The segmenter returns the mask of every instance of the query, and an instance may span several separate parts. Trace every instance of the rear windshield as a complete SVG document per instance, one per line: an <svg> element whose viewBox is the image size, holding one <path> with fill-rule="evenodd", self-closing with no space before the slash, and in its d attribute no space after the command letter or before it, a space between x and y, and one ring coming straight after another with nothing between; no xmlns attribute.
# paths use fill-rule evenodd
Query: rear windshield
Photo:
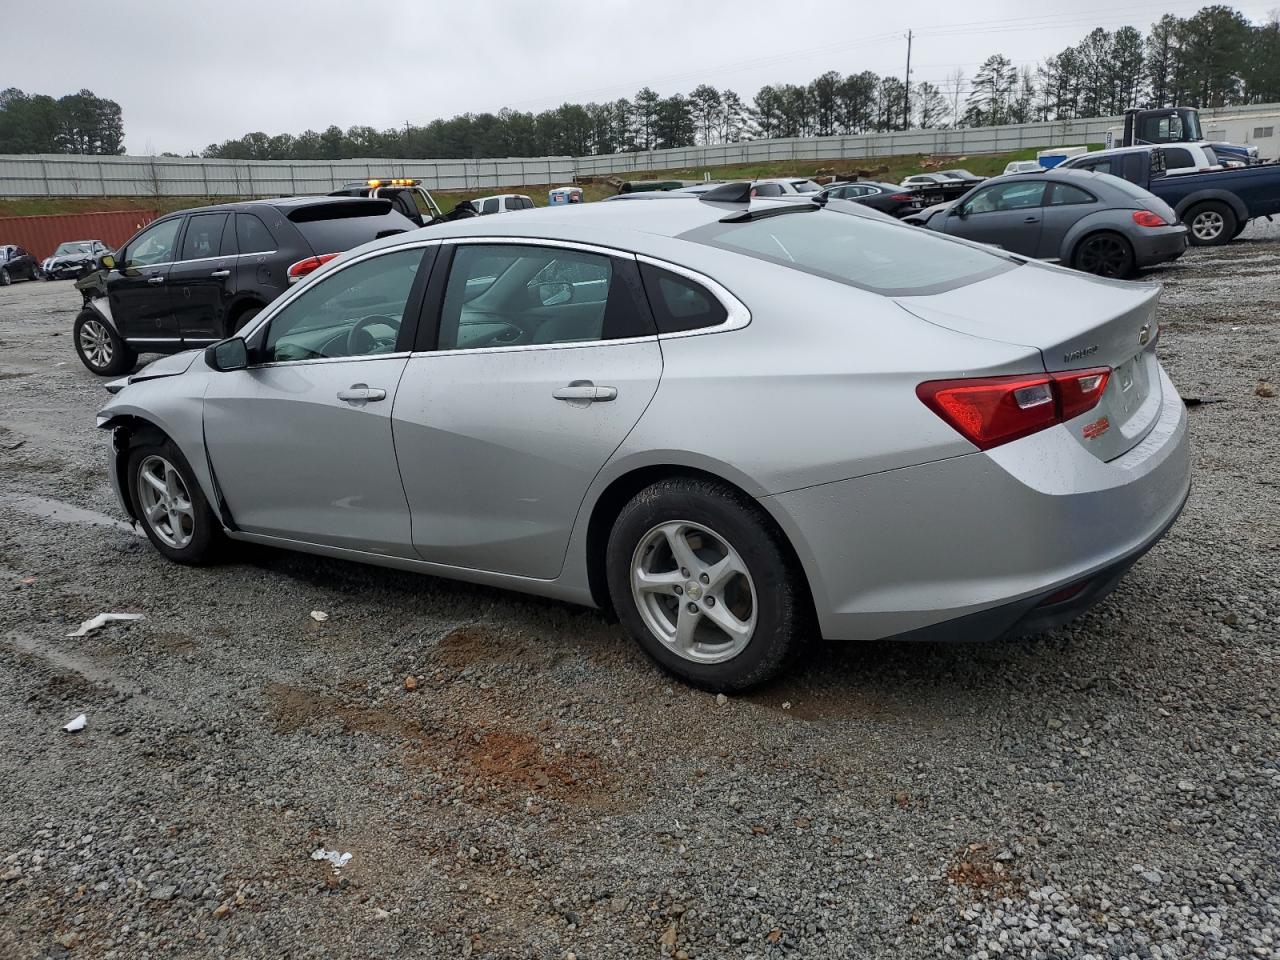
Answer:
<svg viewBox="0 0 1280 960"><path fill-rule="evenodd" d="M400 213L391 209L388 202L386 212L373 215L352 215L355 211L346 204L319 205L305 209L305 216L300 219L296 214L303 211L295 211L289 217L316 255L345 251L375 239L416 229L417 225ZM331 209L336 217L324 218L323 214Z"/></svg>
<svg viewBox="0 0 1280 960"><path fill-rule="evenodd" d="M929 295L960 287L1015 268L1020 263L1011 257L947 239L927 230L827 208L792 212L739 223L714 223L683 234L680 239L703 243L887 296Z"/></svg>

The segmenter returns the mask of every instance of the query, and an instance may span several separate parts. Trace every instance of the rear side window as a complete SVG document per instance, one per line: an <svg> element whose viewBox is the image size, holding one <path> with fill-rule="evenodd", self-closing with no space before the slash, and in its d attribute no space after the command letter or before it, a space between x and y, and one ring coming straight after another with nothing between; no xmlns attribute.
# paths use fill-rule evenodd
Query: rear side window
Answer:
<svg viewBox="0 0 1280 960"><path fill-rule="evenodd" d="M184 239L181 260L192 260L218 257L220 254L221 242L227 214L202 214L190 216Z"/></svg>
<svg viewBox="0 0 1280 960"><path fill-rule="evenodd" d="M1092 203L1095 198L1084 190L1069 184L1059 183L1052 183L1051 188L1051 193L1049 201L1049 205L1055 206Z"/></svg>
<svg viewBox="0 0 1280 960"><path fill-rule="evenodd" d="M393 210L388 210L384 213L371 216L341 216L330 219L308 219L294 224L316 255L342 252L379 238L395 235L416 229L416 225L401 213Z"/></svg>
<svg viewBox="0 0 1280 960"><path fill-rule="evenodd" d="M1168 169L1174 169L1196 166L1188 149L1177 147L1166 147L1164 151L1165 152L1166 164Z"/></svg>
<svg viewBox="0 0 1280 960"><path fill-rule="evenodd" d="M723 304L702 286L673 272L641 262L639 269L659 334L669 334L718 326L727 320L727 312Z"/></svg>
<svg viewBox="0 0 1280 960"><path fill-rule="evenodd" d="M834 209L800 208L781 214L738 223L713 223L682 234L680 239L702 243L887 296L925 295L947 291L1017 268L1018 261L995 251L949 240L931 231Z"/></svg>
<svg viewBox="0 0 1280 960"><path fill-rule="evenodd" d="M236 214L236 231L239 250L240 254L246 254L273 251L277 248L276 240L262 220L253 214L240 213Z"/></svg>
<svg viewBox="0 0 1280 960"><path fill-rule="evenodd" d="M780 184L774 183L761 183L753 187L751 192L752 196L763 197L778 197L784 195L784 189Z"/></svg>

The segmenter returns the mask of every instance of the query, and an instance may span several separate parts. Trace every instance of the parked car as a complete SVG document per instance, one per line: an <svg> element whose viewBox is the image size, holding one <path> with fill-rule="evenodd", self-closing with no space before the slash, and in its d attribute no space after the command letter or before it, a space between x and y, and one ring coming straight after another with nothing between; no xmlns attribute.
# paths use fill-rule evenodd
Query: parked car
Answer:
<svg viewBox="0 0 1280 960"><path fill-rule="evenodd" d="M289 286L346 250L373 239L411 231L416 225L393 209L389 199L302 197L228 204L187 210L155 220L123 245L120 251L100 258L101 269L77 282L85 303L74 324L74 343L86 368L100 375L117 375L132 369L140 353L171 353L218 341L239 329Z"/></svg>
<svg viewBox="0 0 1280 960"><path fill-rule="evenodd" d="M924 187L939 184L944 184L953 179L944 176L938 173L915 174L907 177L901 182L900 186L906 188L913 188Z"/></svg>
<svg viewBox="0 0 1280 960"><path fill-rule="evenodd" d="M426 226L450 215L445 215L431 193L415 178L377 177L345 184L338 190L331 192L329 196L364 197L390 200L394 210L409 219L417 226Z"/></svg>
<svg viewBox="0 0 1280 960"><path fill-rule="evenodd" d="M1178 258L1187 248L1187 228L1178 222L1173 210L1153 195L1111 175L1057 169L1037 174L1002 176L973 190L951 206L930 216L925 226L930 229L982 243L992 244L1024 256L1066 264L1082 271L1108 277L1127 278L1140 269Z"/></svg>
<svg viewBox="0 0 1280 960"><path fill-rule="evenodd" d="M1185 144L1162 148L1165 165L1164 176L1174 176L1217 171L1225 169L1213 149L1206 144ZM1128 154L1140 155L1144 160L1150 157L1150 148L1146 146L1134 146L1095 151L1064 161L1060 166L1064 168L1096 170L1100 172L1112 172L1110 168L1120 158ZM1105 170L1102 161L1107 161Z"/></svg>
<svg viewBox="0 0 1280 960"><path fill-rule="evenodd" d="M816 194L822 191L822 187L810 178L768 178L752 181L752 196L762 198L781 197Z"/></svg>
<svg viewBox="0 0 1280 960"><path fill-rule="evenodd" d="M41 271L45 280L66 279L79 279L97 270L97 258L110 251L106 244L99 240L83 240L60 243L51 256L42 261Z"/></svg>
<svg viewBox="0 0 1280 960"><path fill-rule="evenodd" d="M965 169L952 169L938 171L939 174L950 179L962 181L971 184L976 184L982 182L987 178L977 175Z"/></svg>
<svg viewBox="0 0 1280 960"><path fill-rule="evenodd" d="M1167 203L1190 229L1189 241L1196 245L1219 245L1227 243L1242 232L1252 219L1280 214L1280 165L1270 164L1233 168L1204 173L1189 173L1171 177L1167 175L1169 147L1147 146L1126 149L1104 157L1102 151L1070 159L1071 168L1113 174L1149 191Z"/></svg>
<svg viewBox="0 0 1280 960"><path fill-rule="evenodd" d="M17 280L24 279L34 280L41 276L39 263L35 257L22 247L15 245L0 245L0 286L6 286Z"/></svg>
<svg viewBox="0 0 1280 960"><path fill-rule="evenodd" d="M530 197L523 195L506 194L478 198L469 202L479 215L488 215L534 209L535 205Z"/></svg>
<svg viewBox="0 0 1280 960"><path fill-rule="evenodd" d="M652 658L690 683L721 690L749 688L773 675L813 632L848 642L893 637L969 640L1040 631L1067 621L1097 601L1176 519L1190 487L1185 407L1156 359L1158 287L1088 278L892 221L855 203L723 202L684 196L461 221L353 249L278 299L233 339L157 362L129 380L117 380L97 422L113 434L108 472L125 508L164 556L184 564L205 561L224 537L495 585L589 605L610 606Z"/></svg>
<svg viewBox="0 0 1280 960"><path fill-rule="evenodd" d="M921 209L922 200L919 194L911 191L905 191L897 185L870 181L859 181L850 183L838 183L830 185L821 192L830 199L848 199L899 218Z"/></svg>
<svg viewBox="0 0 1280 960"><path fill-rule="evenodd" d="M1045 169L1038 161L1030 160L1022 160L1020 161L1012 161L1007 164L1003 172L1004 175L1024 173L1037 173L1041 172Z"/></svg>

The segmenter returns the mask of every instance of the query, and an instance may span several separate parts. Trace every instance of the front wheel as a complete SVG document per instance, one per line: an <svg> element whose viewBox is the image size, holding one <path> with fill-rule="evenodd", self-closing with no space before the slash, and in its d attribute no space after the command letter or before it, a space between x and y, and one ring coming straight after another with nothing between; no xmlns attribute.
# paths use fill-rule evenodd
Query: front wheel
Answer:
<svg viewBox="0 0 1280 960"><path fill-rule="evenodd" d="M1113 233L1095 233L1085 238L1079 245L1073 258L1073 266L1080 271L1111 278L1125 279L1133 275L1135 268L1135 257L1131 245L1122 237Z"/></svg>
<svg viewBox="0 0 1280 960"><path fill-rule="evenodd" d="M0 286L9 286L12 280L7 268L0 268Z"/></svg>
<svg viewBox="0 0 1280 960"><path fill-rule="evenodd" d="M808 605L805 585L779 533L751 500L729 486L713 480L674 478L657 482L636 495L623 509L614 524L607 549L606 570L611 600L620 619L644 650L662 666L691 684L713 691L740 691L758 685L776 674L799 644Z"/></svg>
<svg viewBox="0 0 1280 960"><path fill-rule="evenodd" d="M1191 244L1199 246L1223 245L1231 241L1237 233L1238 219L1229 206L1216 200L1195 205L1183 218L1189 229Z"/></svg>
<svg viewBox="0 0 1280 960"><path fill-rule="evenodd" d="M222 538L222 530L187 461L172 441L165 439L157 443L145 443L131 449L127 466L128 489L135 511L148 537L159 552L175 562L191 565L201 565L213 559Z"/></svg>
<svg viewBox="0 0 1280 960"><path fill-rule="evenodd" d="M78 355L88 369L101 376L117 376L133 369L137 362L137 355L97 313L90 309L85 309L78 315L73 328L73 337Z"/></svg>

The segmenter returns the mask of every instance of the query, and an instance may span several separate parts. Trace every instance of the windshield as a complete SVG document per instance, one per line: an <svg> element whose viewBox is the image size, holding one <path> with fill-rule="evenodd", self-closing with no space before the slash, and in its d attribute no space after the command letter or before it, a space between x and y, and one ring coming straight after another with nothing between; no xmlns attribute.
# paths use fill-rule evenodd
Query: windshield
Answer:
<svg viewBox="0 0 1280 960"><path fill-rule="evenodd" d="M794 211L737 223L714 223L680 235L681 239L700 242L887 296L928 295L963 286L1015 268L1019 262L996 252L956 242L918 228L841 211L798 208Z"/></svg>
<svg viewBox="0 0 1280 960"><path fill-rule="evenodd" d="M55 251L54 256L59 256L84 253L92 253L90 242L67 242L59 245Z"/></svg>

